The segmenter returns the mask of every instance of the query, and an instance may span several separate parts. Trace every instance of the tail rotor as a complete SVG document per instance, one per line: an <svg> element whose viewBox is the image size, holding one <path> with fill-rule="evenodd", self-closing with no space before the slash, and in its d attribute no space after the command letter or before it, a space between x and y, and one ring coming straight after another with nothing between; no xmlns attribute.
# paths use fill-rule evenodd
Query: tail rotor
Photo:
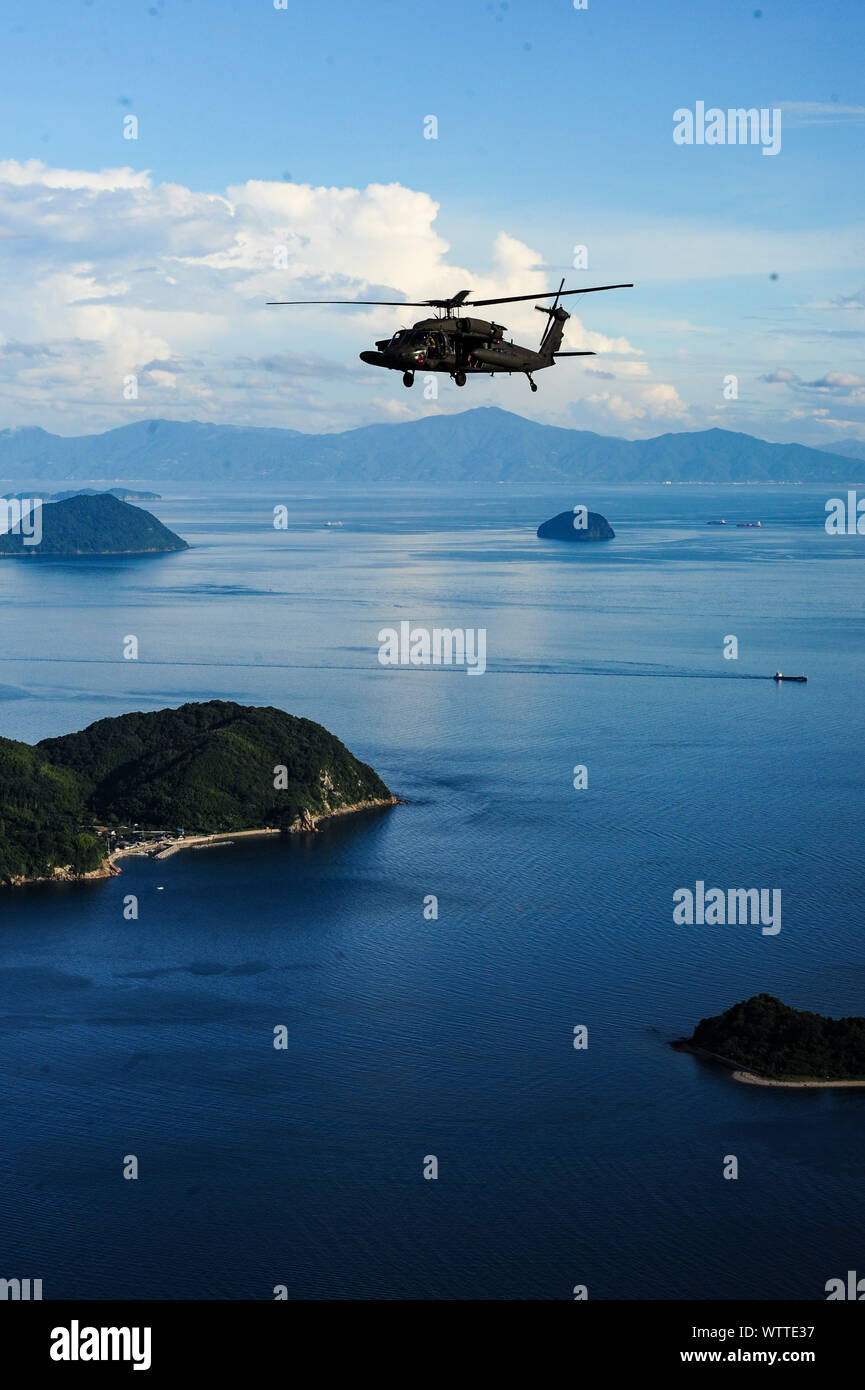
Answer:
<svg viewBox="0 0 865 1390"><path fill-rule="evenodd" d="M536 310L547 315L548 319L538 350L541 354L552 357L560 345L562 340L565 323L570 316L559 304L565 281L563 276L551 307L535 305Z"/></svg>

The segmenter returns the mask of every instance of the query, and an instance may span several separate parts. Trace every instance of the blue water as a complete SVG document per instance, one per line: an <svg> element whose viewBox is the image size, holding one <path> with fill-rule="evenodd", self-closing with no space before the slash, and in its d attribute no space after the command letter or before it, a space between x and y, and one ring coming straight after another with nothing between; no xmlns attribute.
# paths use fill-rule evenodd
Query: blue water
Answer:
<svg viewBox="0 0 865 1390"><path fill-rule="evenodd" d="M595 1298L823 1298L826 1280L862 1266L865 1092L786 1092L746 1086L666 1045L704 1017L760 990L822 1013L865 1013L861 860L865 730L865 538L826 536L823 493L799 488L593 488L587 496L500 488L478 491L267 494L170 498L153 509L194 545L190 553L138 560L0 565L0 733L31 741L81 728L98 717L216 697L278 706L325 723L411 804L336 823L313 836L183 853L164 863L130 860L111 882L27 888L0 896L0 1185L0 1277L42 1277L45 1297L270 1298L279 1283L295 1298L568 1298L578 1282ZM400 621L488 629L488 672L382 668L377 661L377 631ZM783 928L674 926L671 894L695 884L781 888ZM572 548L535 540L537 522L578 501L604 512L618 532L613 544ZM809 674L808 686L778 686L764 678L777 668ZM272 507L289 504L290 530L272 530ZM140 661L121 659L126 635L139 636ZM122 1179L126 1154L139 1157L139 1180ZM124 921L123 896L135 893L141 916ZM438 921L423 918L426 894L439 896ZM572 787L576 763L588 766L588 789ZM577 1024L589 1028L588 1050L571 1045ZM423 1179L425 1156L438 1157L439 1179ZM738 1181L721 1176L729 1154L739 1158ZM288 1050L273 1049L273 1029L288 1028ZM738 637L738 660L722 656L728 634ZM759 517L762 530L735 530L734 521Z"/></svg>

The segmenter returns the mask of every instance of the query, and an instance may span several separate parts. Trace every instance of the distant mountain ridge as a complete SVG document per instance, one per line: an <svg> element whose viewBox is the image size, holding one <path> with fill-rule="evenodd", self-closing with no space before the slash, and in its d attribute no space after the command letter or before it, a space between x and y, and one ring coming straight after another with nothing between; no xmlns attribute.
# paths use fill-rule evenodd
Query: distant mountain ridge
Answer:
<svg viewBox="0 0 865 1390"><path fill-rule="evenodd" d="M865 460L856 458L853 443L843 446L852 457L797 444L773 444L745 434L718 429L672 434L633 441L538 423L492 406L405 422L370 425L335 434L304 434L294 430L160 420L137 421L100 434L65 438L34 427L0 431L0 477L24 479L201 482L223 485L253 481L413 484L432 483L664 482L755 483L759 482L852 483L865 478Z"/></svg>
<svg viewBox="0 0 865 1390"><path fill-rule="evenodd" d="M831 452L850 458L861 460L865 458L865 440L848 440L832 446Z"/></svg>
<svg viewBox="0 0 865 1390"><path fill-rule="evenodd" d="M35 501L38 497L43 503L65 501L78 496L90 497L108 495L125 502L132 502L162 500L160 493L146 491L136 491L121 487L115 487L107 490L100 490L85 488L57 492L28 490L14 495L17 500Z"/></svg>

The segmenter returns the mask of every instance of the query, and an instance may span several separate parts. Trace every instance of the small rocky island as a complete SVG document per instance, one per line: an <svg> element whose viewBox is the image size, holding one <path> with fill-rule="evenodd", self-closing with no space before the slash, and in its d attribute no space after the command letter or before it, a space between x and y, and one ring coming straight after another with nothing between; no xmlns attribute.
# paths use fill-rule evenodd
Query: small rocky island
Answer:
<svg viewBox="0 0 865 1390"><path fill-rule="evenodd" d="M575 542L612 540L615 536L615 532L603 515L580 507L562 512L540 525L537 530L537 536L542 539L550 539Z"/></svg>
<svg viewBox="0 0 865 1390"><path fill-rule="evenodd" d="M320 820L368 808L395 804L396 799L374 770L354 757L336 737L320 725L272 707L258 708L217 700L146 713L132 713L99 721L81 732L42 741L34 746L0 737L0 884L13 886L37 879L66 880L110 875L119 853L166 853L231 834L314 831Z"/></svg>
<svg viewBox="0 0 865 1390"><path fill-rule="evenodd" d="M732 1069L735 1079L757 1084L784 1086L834 1086L865 1085L865 1018L855 1016L835 1019L812 1012L796 1010L765 992L737 1004L719 1015L701 1020L691 1037L674 1041L673 1047L720 1063Z"/></svg>
<svg viewBox="0 0 865 1390"><path fill-rule="evenodd" d="M145 510L122 501L111 493L98 493L91 495L77 495L41 506L36 528L31 523L0 534L0 558L9 557L23 558L128 555L176 552L188 549L187 543Z"/></svg>

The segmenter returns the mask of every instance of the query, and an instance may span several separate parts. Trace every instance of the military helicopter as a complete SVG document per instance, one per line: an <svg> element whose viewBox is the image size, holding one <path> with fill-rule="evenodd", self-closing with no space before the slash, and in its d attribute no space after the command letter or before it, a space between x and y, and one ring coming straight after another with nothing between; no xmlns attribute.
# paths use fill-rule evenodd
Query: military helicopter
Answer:
<svg viewBox="0 0 865 1390"><path fill-rule="evenodd" d="M450 298L412 302L400 301L329 300L319 301L270 301L268 306L303 305L359 305L409 307L431 307L438 311L437 316L416 322L411 328L401 328L390 337L376 342L376 351L364 351L359 354L361 360L371 365L401 371L404 386L412 387L416 371L448 373L459 388L465 385L468 375L525 373L533 392L538 390L532 373L555 365L557 358L597 355L590 351L559 351L565 324L570 316L558 301L566 295L581 294L621 288L632 288L633 284L611 285L565 290L563 278L557 290L492 299L471 300L471 290L462 290ZM492 321L461 316L461 311L468 308L542 299L554 299L551 308L537 303L535 308L549 317L537 351L504 339L505 327Z"/></svg>

